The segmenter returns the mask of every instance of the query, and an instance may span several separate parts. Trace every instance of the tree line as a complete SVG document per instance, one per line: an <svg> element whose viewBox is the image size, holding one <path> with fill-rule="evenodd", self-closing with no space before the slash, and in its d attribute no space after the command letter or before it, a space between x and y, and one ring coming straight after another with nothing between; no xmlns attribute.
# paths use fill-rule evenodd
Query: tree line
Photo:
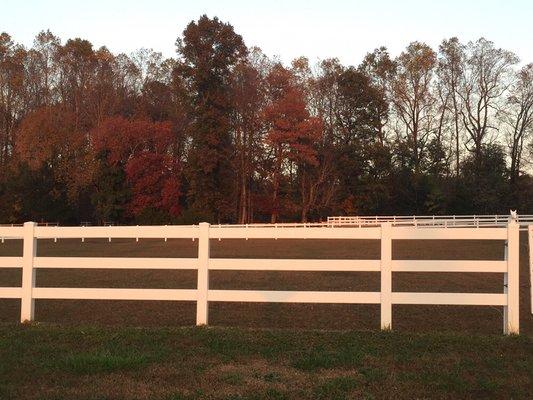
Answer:
<svg viewBox="0 0 533 400"><path fill-rule="evenodd" d="M288 65L267 56L257 47L248 48L230 24L203 16L189 24L176 41L176 58L166 58L154 50L142 49L130 55L112 53L105 47L95 49L87 39L70 39L64 43L49 30L38 33L31 48L15 43L7 32L0 35L0 220L5 223L29 220L68 223L111 221L117 223L192 223L202 220L219 223L318 221L330 215L505 213L512 207L522 213L533 212L533 179L530 172L533 152L533 64L521 64L516 55L483 38L464 44L456 38L444 39L436 50L422 42L411 42L398 57L392 57L384 46L368 53L358 66L346 66L333 57L312 64L303 56Z"/></svg>

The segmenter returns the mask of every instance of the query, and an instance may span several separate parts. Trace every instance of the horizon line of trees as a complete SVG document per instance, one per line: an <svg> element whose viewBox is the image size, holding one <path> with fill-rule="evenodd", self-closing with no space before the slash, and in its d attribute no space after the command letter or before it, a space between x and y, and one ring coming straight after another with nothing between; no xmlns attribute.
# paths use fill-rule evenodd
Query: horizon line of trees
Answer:
<svg viewBox="0 0 533 400"><path fill-rule="evenodd" d="M258 47L248 48L230 24L204 15L189 24L176 40L176 57L166 59L157 51L142 49L132 54L112 54L105 46L95 50L87 39L70 39L64 43L50 31L40 31L30 49L14 42L8 33L0 33L0 220L6 224L28 220L68 223L113 221L119 223L155 223L319 221L331 215L426 214L462 214L507 213L510 208L533 214L533 63L519 65L519 57L483 38L464 44L456 38L445 39L436 50L422 42L411 42L398 57L392 58L384 46L369 52L358 66L343 66L336 57L312 64L303 56L286 65L265 55Z"/></svg>

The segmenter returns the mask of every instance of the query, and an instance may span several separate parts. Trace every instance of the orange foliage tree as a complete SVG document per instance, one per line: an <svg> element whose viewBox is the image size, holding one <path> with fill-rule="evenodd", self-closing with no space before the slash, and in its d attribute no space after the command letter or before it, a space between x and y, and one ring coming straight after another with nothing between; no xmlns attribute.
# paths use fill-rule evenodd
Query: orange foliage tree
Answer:
<svg viewBox="0 0 533 400"><path fill-rule="evenodd" d="M26 163L33 171L45 167L53 171L57 180L66 186L68 198L75 202L81 189L88 186L91 181L94 168L93 158L88 150L88 139L86 134L76 128L76 117L73 113L58 106L44 106L27 115L18 129L15 153L19 161Z"/></svg>
<svg viewBox="0 0 533 400"><path fill-rule="evenodd" d="M300 179L305 179L307 167L317 166L319 162L317 150L314 145L320 138L322 134L322 123L320 119L311 117L307 109L303 90L295 84L293 74L281 65L276 65L269 74L267 78L270 100L264 112L264 118L270 128L266 136L266 142L272 152L272 205L271 222L276 223L279 217L280 209L279 193L282 181L285 172L291 172L295 166ZM306 220L306 215L302 211L302 219Z"/></svg>

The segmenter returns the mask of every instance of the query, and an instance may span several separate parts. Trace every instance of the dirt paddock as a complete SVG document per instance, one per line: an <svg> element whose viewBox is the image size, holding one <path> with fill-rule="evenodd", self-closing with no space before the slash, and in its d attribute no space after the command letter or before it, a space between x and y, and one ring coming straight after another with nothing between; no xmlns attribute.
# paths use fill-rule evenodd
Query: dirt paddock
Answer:
<svg viewBox="0 0 533 400"><path fill-rule="evenodd" d="M270 328L354 329L379 329L379 305L216 303L209 304L210 325ZM168 326L195 325L195 302L136 301L36 300L35 319L40 322L81 325ZM210 288L218 289L380 291L379 273L345 272L277 272L255 271L211 271L210 276ZM364 240L212 240L210 256L222 258L263 258L378 259L380 254L379 241ZM47 269L37 271L36 286L43 287L196 288L196 270L161 270ZM432 306L394 305L393 310L393 326L394 330L419 332L439 330L486 333L502 333L502 308L482 306ZM133 240L87 240L83 243L79 240L41 240L38 244L38 256L131 257L197 257L197 243L190 240L141 240L138 244ZM431 292L503 292L503 274L453 273L393 273L393 291ZM502 241L393 241L393 259L431 259L502 260L504 251ZM529 335L533 334L533 320L530 309L528 253L527 236L522 232L520 246L520 314L521 332ZM20 300L0 299L0 322L15 322L19 320ZM21 269L0 269L0 286L21 286ZM6 240L0 247L0 256L17 256L22 254L22 241Z"/></svg>

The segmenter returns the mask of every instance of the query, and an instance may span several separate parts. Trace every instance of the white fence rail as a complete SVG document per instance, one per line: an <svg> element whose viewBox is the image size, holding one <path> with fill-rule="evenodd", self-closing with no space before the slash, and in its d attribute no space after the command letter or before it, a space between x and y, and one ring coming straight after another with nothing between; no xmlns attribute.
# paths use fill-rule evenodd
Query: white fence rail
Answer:
<svg viewBox="0 0 533 400"><path fill-rule="evenodd" d="M444 215L440 216L430 215L414 215L410 216L332 216L327 218L327 225L334 226L375 226L385 222L389 222L394 226L412 226L421 228L430 227L437 227L450 228L455 227L459 228L472 227L489 227L506 226L513 217L510 215ZM519 225L527 230L528 226L533 225L533 215L516 215L515 219Z"/></svg>
<svg viewBox="0 0 533 400"><path fill-rule="evenodd" d="M28 221L23 227L0 227L0 237L17 238L24 240L22 257L0 257L0 268L22 268L22 287L0 287L0 298L21 298L21 322L34 320L34 299L70 299L195 301L197 305L196 323L200 325L208 324L208 303L217 301L236 302L333 303L354 303L381 304L381 329L392 328L392 304L431 304L504 306L504 333L519 333L519 225L513 220L503 227L450 229L436 228L395 227L389 222L383 222L378 226L361 228L332 226L277 228L272 225L252 228L210 225L206 223L190 226L80 227L44 227ZM341 271L371 271L381 273L381 287L379 292L277 291L263 290L213 290L209 288L209 273L213 270ZM372 239L381 241L381 256L379 260L321 260L210 258L210 239L253 239ZM36 270L40 268L109 268L148 269L196 269L198 276L197 289L157 289L67 288L35 287ZM63 238L163 238L187 238L198 239L198 256L194 258L37 257L37 239L59 239ZM413 260L396 260L392 258L392 240L409 240L445 239L464 240L500 240L506 242L503 261ZM502 293L432 293L392 292L393 272L495 272L505 274Z"/></svg>

